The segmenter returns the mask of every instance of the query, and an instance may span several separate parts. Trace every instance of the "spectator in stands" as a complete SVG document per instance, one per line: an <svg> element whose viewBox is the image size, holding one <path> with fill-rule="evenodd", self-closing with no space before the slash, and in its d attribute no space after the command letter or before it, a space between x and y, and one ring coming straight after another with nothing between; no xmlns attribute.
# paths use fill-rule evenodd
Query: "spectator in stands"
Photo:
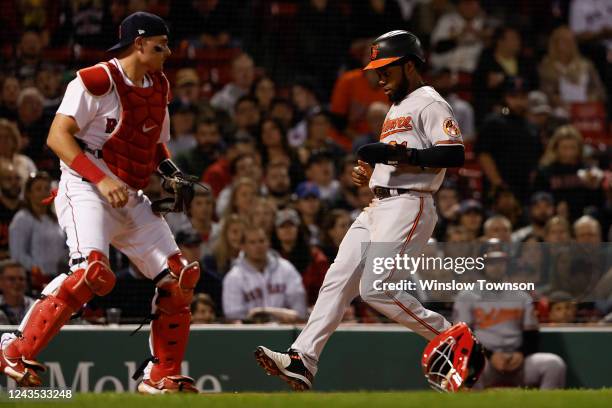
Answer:
<svg viewBox="0 0 612 408"><path fill-rule="evenodd" d="M490 196L497 188L506 186L514 193L521 203L525 203L529 196L530 189L529 181L536 169L541 150L536 130L526 119L527 107L527 90L525 81L520 78L509 78L504 88L504 107L500 113L493 113L484 120L475 148L479 162L485 175L485 190Z"/></svg>
<svg viewBox="0 0 612 408"><path fill-rule="evenodd" d="M278 162L284 162L289 168L289 173L292 183L296 183L302 180L304 176L302 167L300 164L298 156L294 149L290 147L285 128L279 120L271 118L266 118L261 122L257 140L257 146L263 163Z"/></svg>
<svg viewBox="0 0 612 408"><path fill-rule="evenodd" d="M382 88L378 84L378 77L373 70L364 70L360 67L367 65L370 57L370 49L366 48L363 53L362 64L359 68L345 72L339 76L335 83L331 97L330 110L338 123L336 127L341 131L342 135L336 135L337 141L345 150L350 151L354 139L361 135L368 133L369 129L366 114L370 105L375 102L388 103L387 99Z"/></svg>
<svg viewBox="0 0 612 408"><path fill-rule="evenodd" d="M9 226L13 218L21 206L21 202L20 198L22 190L22 185L21 180L13 165L5 159L1 159L0 162L0 260L9 258Z"/></svg>
<svg viewBox="0 0 612 408"><path fill-rule="evenodd" d="M269 117L274 119L280 121L286 129L291 129L295 124L295 116L294 107L291 102L291 101L285 98L280 98L278 97L273 99L268 114Z"/></svg>
<svg viewBox="0 0 612 408"><path fill-rule="evenodd" d="M49 170L54 176L59 171L57 167L58 159L50 150L46 145L46 137L49 129L51 117L44 114L44 99L39 90L33 87L22 89L18 99L18 124L22 138L22 151L36 163L37 168L43 170Z"/></svg>
<svg viewBox="0 0 612 408"><path fill-rule="evenodd" d="M296 43L290 45L298 51L295 55L295 70L301 75L312 75L324 93L323 97L326 99L338 72L338 68L342 63L348 44L346 20L341 11L338 2L326 0L306 0L300 5L295 17Z"/></svg>
<svg viewBox="0 0 612 408"><path fill-rule="evenodd" d="M266 166L264 181L267 195L273 200L274 200L277 208L282 208L288 205L291 199L292 190L291 187L291 180L289 176L289 168L284 161L279 162L269 162Z"/></svg>
<svg viewBox="0 0 612 408"><path fill-rule="evenodd" d="M374 198L374 194L370 188L366 185L362 185L357 188L357 206L351 213L351 220L354 221L359 215L363 209L369 206Z"/></svg>
<svg viewBox="0 0 612 408"><path fill-rule="evenodd" d="M215 303L209 295L202 293L196 293L191 304L191 324L209 324L217 322L216 310Z"/></svg>
<svg viewBox="0 0 612 408"><path fill-rule="evenodd" d="M201 243L200 247L202 255L207 255L212 252L212 246L219 232L219 225L213 219L215 207L214 198L209 190L196 186L193 199L189 207L188 212L190 227L198 234L201 239Z"/></svg>
<svg viewBox="0 0 612 408"><path fill-rule="evenodd" d="M236 127L236 131L233 138L250 138L255 140L255 137L258 133L261 115L257 105L257 100L253 97L249 95L244 95L239 97L235 104L234 111L234 122Z"/></svg>
<svg viewBox="0 0 612 408"><path fill-rule="evenodd" d="M331 155L335 163L339 163L344 157L346 153L330 136L332 129L329 112L322 110L316 110L307 118L307 139L303 145L298 149L298 153L300 161L303 165L306 165L311 155L317 152L326 152Z"/></svg>
<svg viewBox="0 0 612 408"><path fill-rule="evenodd" d="M352 177L351 175L354 168L357 164L357 158L352 155L347 155L344 159L340 168L340 173L338 178L339 184L339 189L336 200L332 203L331 207L344 209L348 211L352 211L361 206L360 205L357 193L358 189L352 181Z"/></svg>
<svg viewBox="0 0 612 408"><path fill-rule="evenodd" d="M368 108L366 116L366 120L368 125L368 129L367 133L357 136L352 143L352 152L356 153L359 149L362 146L369 143L374 143L379 141L382 127L389 109L389 105L385 103L376 101L372 103Z"/></svg>
<svg viewBox="0 0 612 408"><path fill-rule="evenodd" d="M18 79L13 76L6 76L2 83L2 89L0 101L0 119L5 119L16 122L18 118L18 98L21 91L21 87Z"/></svg>
<svg viewBox="0 0 612 408"><path fill-rule="evenodd" d="M321 242L320 247L328 259L335 259L340 245L350 226L352 220L348 211L340 209L334 209L327 213L323 220L321 228Z"/></svg>
<svg viewBox="0 0 612 408"><path fill-rule="evenodd" d="M601 226L599 222L594 218L588 215L584 215L575 221L573 225L573 231L575 240L577 243L597 245L602 243L602 237Z"/></svg>
<svg viewBox="0 0 612 408"><path fill-rule="evenodd" d="M450 0L435 0L433 1L412 3L414 6L411 23L413 27L413 31L421 41L424 46L428 49L430 48L430 37L439 19L444 15L450 13L454 10L454 2ZM408 0L409 4L412 1Z"/></svg>
<svg viewBox="0 0 612 408"><path fill-rule="evenodd" d="M528 109L527 120L537 129L538 135L538 139L542 146L546 146L557 128L568 123L567 118L563 118L554 114L553 110L545 93L539 90L535 90L528 93Z"/></svg>
<svg viewBox="0 0 612 408"><path fill-rule="evenodd" d="M288 133L289 144L295 148L299 147L306 141L308 134L308 118L314 113L321 110L321 105L316 87L312 78L308 77L301 77L294 82L291 88L291 101L295 107L297 119L297 123L292 127Z"/></svg>
<svg viewBox="0 0 612 408"><path fill-rule="evenodd" d="M376 38L383 33L399 29L406 27L406 22L403 21L401 9L395 0L351 0L352 12L350 23L350 37L352 40L351 50L354 52L364 46L369 47L372 38Z"/></svg>
<svg viewBox="0 0 612 408"><path fill-rule="evenodd" d="M236 179L232 186L229 203L224 212L226 216L232 214L237 214L248 219L252 211L252 206L254 201L258 194L258 188L256 183L250 178L246 177Z"/></svg>
<svg viewBox="0 0 612 408"><path fill-rule="evenodd" d="M444 241L447 227L456 221L459 208L459 195L455 183L449 180L446 180L435 195L436 206L438 217L438 221L435 227L433 236L439 241Z"/></svg>
<svg viewBox="0 0 612 408"><path fill-rule="evenodd" d="M340 192L340 183L335 176L335 171L334 162L331 155L326 152L317 152L309 157L305 172L307 181L314 183L318 188L320 195L320 199L325 201L328 205L338 200Z"/></svg>
<svg viewBox="0 0 612 408"><path fill-rule="evenodd" d="M500 188L496 190L493 198L493 202L491 208L492 212L496 214L505 216L510 222L512 227L511 230L518 228L523 223L522 212L522 207L512 192L506 188Z"/></svg>
<svg viewBox="0 0 612 408"><path fill-rule="evenodd" d="M175 236L175 240L178 247L181 252L185 257L189 263L194 262L199 262L202 258L202 251L201 249L202 239L198 233L192 229L186 229L178 232Z"/></svg>
<svg viewBox="0 0 612 408"><path fill-rule="evenodd" d="M25 295L27 288L27 278L25 269L17 262L11 259L7 259L0 262L0 325L19 325L29 309L34 303L35 299Z"/></svg>
<svg viewBox="0 0 612 408"><path fill-rule="evenodd" d="M197 144L194 134L198 110L197 106L189 102L184 102L181 100L174 100L168 107L171 118L171 140L166 144L173 157L175 157L194 148Z"/></svg>
<svg viewBox="0 0 612 408"><path fill-rule="evenodd" d="M481 234L484 217L484 210L481 204L477 200L469 199L461 202L457 213L458 218L457 220L459 225L464 227L469 235L470 240L476 240Z"/></svg>
<svg viewBox="0 0 612 408"><path fill-rule="evenodd" d="M300 215L302 223L308 228L309 234L310 245L318 245L320 241L319 230L320 232L319 225L322 214L322 207L319 189L315 183L309 182L302 182L297 187L295 191L296 203L295 207ZM334 259L333 257L327 259Z"/></svg>
<svg viewBox="0 0 612 408"><path fill-rule="evenodd" d="M250 94L255 97L257 101L259 109L262 115L266 115L270 108L272 102L276 95L276 86L274 81L268 76L262 76L253 82Z"/></svg>
<svg viewBox="0 0 612 408"><path fill-rule="evenodd" d="M4 159L10 162L21 179L20 183L23 189L30 174L37 171L36 165L34 163L29 157L19 153L21 142L21 137L17 126L5 119L0 118L0 158Z"/></svg>
<svg viewBox="0 0 612 408"><path fill-rule="evenodd" d="M512 225L509 219L502 215L494 215L489 218L484 222L483 227L484 234L483 239L487 241L494 239L496 239L504 243L508 243L511 242Z"/></svg>
<svg viewBox="0 0 612 408"><path fill-rule="evenodd" d="M232 78L231 82L227 84L211 98L211 105L216 108L223 110L230 114L234 114L234 108L238 109L237 103L240 97L244 96L251 90L255 76L255 67L253 59L247 53L243 53L235 57L232 62L231 73ZM254 105L257 105L256 100Z"/></svg>
<svg viewBox="0 0 612 408"><path fill-rule="evenodd" d="M591 206L602 208L604 201L604 196L602 188L602 175L600 170L595 168L588 168L583 158L583 141L581 135L573 126L566 125L558 128L549 142L545 152L540 161L540 166L537 171L533 184L533 188L538 191L550 191L553 195L558 207L557 213L564 215L558 210L562 207L567 207L567 215L570 220L574 220L581 216L584 210Z"/></svg>
<svg viewBox="0 0 612 408"><path fill-rule="evenodd" d="M607 1L595 0L572 0L569 12L569 24L571 29L574 33L582 49L584 49L588 56L598 67L600 74L607 86L607 93L610 94L612 90L612 68L609 62L609 56L612 51L612 9Z"/></svg>
<svg viewBox="0 0 612 408"><path fill-rule="evenodd" d="M476 136L475 127L474 109L470 103L458 95L455 91L458 79L458 76L454 74L447 68L436 70L432 73L432 85L449 104L451 107L459 125L464 142L473 142Z"/></svg>
<svg viewBox="0 0 612 408"><path fill-rule="evenodd" d="M550 36L547 53L539 66L540 88L546 93L554 108L560 108L568 113L571 103L595 102L604 102L606 98L606 91L598 74L592 63L580 54L573 34L569 28L563 26L554 30Z"/></svg>
<svg viewBox="0 0 612 408"><path fill-rule="evenodd" d="M108 45L105 37L111 33L104 33L105 4L100 1L69 1L64 5L64 9L62 14L63 20L63 30L70 35L70 43L89 48L103 48Z"/></svg>
<svg viewBox="0 0 612 408"><path fill-rule="evenodd" d="M485 41L489 35L490 29L487 17L481 8L479 0L458 0L457 10L443 15L438 21L431 35L431 43L432 47L431 64L435 69L447 68L454 72L466 72L470 73L475 70L477 62Z"/></svg>
<svg viewBox="0 0 612 408"><path fill-rule="evenodd" d="M574 298L569 293L558 291L551 293L548 297L549 304L548 319L548 323L559 324L563 324L576 323L577 304Z"/></svg>
<svg viewBox="0 0 612 408"><path fill-rule="evenodd" d="M64 265L67 254L64 232L57 223L57 219L50 206L41 202L51 194L51 177L46 173L40 172L32 175L26 182L24 194L24 208L18 211L14 217L9 227L9 245L11 257L18 262L32 274L32 286L40 290L41 284L49 281L63 270L59 267Z"/></svg>
<svg viewBox="0 0 612 408"><path fill-rule="evenodd" d="M555 210L553 196L547 192L541 191L533 194L530 199L529 214L529 218L530 224L515 231L512 235L512 242L521 242L530 237L534 237L540 240L544 240L544 228L549 219L553 217Z"/></svg>
<svg viewBox="0 0 612 408"><path fill-rule="evenodd" d="M249 225L262 228L266 233L269 238L272 234L274 229L274 224L277 210L276 203L273 199L266 197L258 197L252 204L251 202L252 209L249 220Z"/></svg>
<svg viewBox="0 0 612 408"><path fill-rule="evenodd" d="M227 185L219 194L217 198L216 211L217 216L221 217L225 214L230 202L234 189L235 180L250 179L254 183L257 194L264 193L262 182L262 172L260 156L256 153L246 153L235 158L230 164L230 173L232 176L232 184Z"/></svg>
<svg viewBox="0 0 612 408"><path fill-rule="evenodd" d="M205 256L202 261L202 274L196 288L196 292L206 292L211 296L216 305L221 305L222 285L223 278L227 273L238 256L240 251L244 231L246 223L243 218L235 214L223 218L220 223L221 227L219 237L214 244L212 253Z"/></svg>
<svg viewBox="0 0 612 408"><path fill-rule="evenodd" d="M464 321L473 329L474 333L486 349L487 360L484 370L475 386L476 389L504 386L519 387L529 386L544 389L563 388L565 384L566 366L562 359L555 354L538 352L539 344L538 321L534 311L532 299L528 293L521 291L481 291L464 291L459 293L454 304L453 313L453 321ZM503 251L488 252L484 272L488 282L503 282L507 279L508 257Z"/></svg>
<svg viewBox="0 0 612 408"><path fill-rule="evenodd" d="M201 176L212 163L219 159L222 145L219 124L215 119L206 118L199 121L196 125L195 140L197 144L192 148L177 155L176 160L177 165L184 173L194 175Z"/></svg>
<svg viewBox="0 0 612 408"><path fill-rule="evenodd" d="M555 216L549 219L544 228L544 238L545 242L550 243L569 243L571 240L571 236L570 227L568 222L565 217Z"/></svg>
<svg viewBox="0 0 612 408"><path fill-rule="evenodd" d="M227 140L227 148L219 158L207 168L202 176L202 181L210 185L214 196L217 197L224 188L232 182L231 164L239 156L246 154L255 152L254 139L241 137Z"/></svg>
<svg viewBox="0 0 612 408"><path fill-rule="evenodd" d="M302 225L298 214L294 209L288 208L277 212L276 216L274 233L272 234L271 245L281 256L291 262L292 264L302 276L302 280L307 295L308 305L314 305L325 275L329 266L329 262L327 258L319 248L308 244L308 232Z"/></svg>
<svg viewBox="0 0 612 408"><path fill-rule="evenodd" d="M46 114L50 115L54 115L61 102L62 96L62 73L61 68L50 64L43 64L37 73L36 80L36 86L41 92L44 98L43 106Z"/></svg>
<svg viewBox="0 0 612 408"><path fill-rule="evenodd" d="M40 33L35 30L28 29L24 31L17 47L16 58L7 63L9 70L16 73L23 87L33 86L35 81L36 74L42 63L43 40Z"/></svg>
<svg viewBox="0 0 612 408"><path fill-rule="evenodd" d="M186 39L192 44L201 47L213 48L224 47L230 45L232 39L230 29L237 23L235 17L234 2L228 1L201 1L175 0L171 2L169 20L175 23L172 28L173 37L177 39Z"/></svg>
<svg viewBox="0 0 612 408"><path fill-rule="evenodd" d="M174 83L175 87L173 91L173 95L174 99L186 104L195 105L199 104L200 94L200 79L197 71L192 68L183 68L177 71Z"/></svg>
<svg viewBox="0 0 612 408"><path fill-rule="evenodd" d="M278 256L275 252L270 250L269 240L261 227L248 227L244 232L241 255L225 277L223 283L223 308L226 319L235 321L245 319L251 310L258 307L276 307L289 309L295 311L300 319L304 319L306 315L306 295L301 276L290 262Z"/></svg>
<svg viewBox="0 0 612 408"><path fill-rule="evenodd" d="M492 39L493 48L484 50L480 56L473 78L473 94L475 105L476 117L483 118L492 111L499 111L502 106L504 85L508 78L517 76L523 78L533 85L535 79L535 75L532 62L521 56L521 36L518 30L509 26L504 26L496 29Z"/></svg>

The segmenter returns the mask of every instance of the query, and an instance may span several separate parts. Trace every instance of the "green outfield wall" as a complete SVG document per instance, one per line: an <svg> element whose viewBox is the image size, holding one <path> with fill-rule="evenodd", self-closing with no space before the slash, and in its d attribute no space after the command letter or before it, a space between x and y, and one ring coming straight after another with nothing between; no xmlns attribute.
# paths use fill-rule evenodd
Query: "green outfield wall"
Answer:
<svg viewBox="0 0 612 408"><path fill-rule="evenodd" d="M342 390L399 390L422 389L427 387L420 370L420 356L426 341L402 327L384 325L355 325L341 328L333 335L323 354L314 388L321 391ZM122 326L114 328L89 326L68 326L62 331L39 357L49 368L44 377L46 385L53 387L69 387L79 392L120 391L134 391L137 383L131 379L132 374L149 354L147 343L148 330L143 330L132 336L128 335L136 326ZM279 379L266 376L255 362L252 351L261 344L271 348L286 349L300 331L294 326L214 326L193 327L182 372L195 378L200 390L212 392L287 390ZM584 388L612 387L612 376L609 371L612 366L612 328L543 328L541 350L560 354L568 363L568 386ZM15 385L3 377L0 381L3 390ZM9 331L9 326L0 326L0 332Z"/></svg>

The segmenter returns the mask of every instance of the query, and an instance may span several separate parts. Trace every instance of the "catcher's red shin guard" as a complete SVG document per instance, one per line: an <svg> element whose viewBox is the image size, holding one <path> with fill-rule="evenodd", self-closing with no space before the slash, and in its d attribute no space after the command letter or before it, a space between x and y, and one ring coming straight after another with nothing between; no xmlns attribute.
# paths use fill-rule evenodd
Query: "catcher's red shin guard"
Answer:
<svg viewBox="0 0 612 408"><path fill-rule="evenodd" d="M151 329L151 345L154 358L149 377L154 382L160 381L165 377L180 375L181 365L187 344L191 317L190 306L193 296L193 291L200 275L200 269L197 261L189 264L182 254L178 253L168 258L169 274L158 283L157 293L153 312L155 316Z"/></svg>
<svg viewBox="0 0 612 408"><path fill-rule="evenodd" d="M48 285L49 291L43 291L43 298L35 303L25 318L17 338L9 343L3 351L5 359L34 359L37 355L59 331L64 324L69 320L70 316L96 295L103 296L109 293L114 286L116 280L115 276L109 268L105 255L97 251L92 251L87 258L88 262L88 269L78 269L67 277L62 276L55 279L61 280L55 285L53 281Z"/></svg>

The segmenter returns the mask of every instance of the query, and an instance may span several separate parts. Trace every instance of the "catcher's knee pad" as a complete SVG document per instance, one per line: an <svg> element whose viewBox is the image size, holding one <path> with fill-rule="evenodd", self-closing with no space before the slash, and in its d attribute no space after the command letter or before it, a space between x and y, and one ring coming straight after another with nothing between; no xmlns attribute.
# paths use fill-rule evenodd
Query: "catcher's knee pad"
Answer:
<svg viewBox="0 0 612 408"><path fill-rule="evenodd" d="M8 345L4 354L11 358L23 356L28 359L33 359L59 331L64 324L70 319L71 315L78 310L95 295L105 295L111 291L116 279L113 273L109 269L106 258L103 254L97 251L92 251L88 257L88 269L79 269L70 275L63 274L55 278L45 289L42 294L42 298L33 305L20 326L17 338Z"/></svg>
<svg viewBox="0 0 612 408"><path fill-rule="evenodd" d="M167 376L180 374L180 367L187 344L191 316L190 307L193 296L193 290L199 278L200 270L197 262L189 264L179 252L168 259L169 274L159 282L154 307L154 318L151 329L151 345L154 361L148 376L152 381L158 381Z"/></svg>

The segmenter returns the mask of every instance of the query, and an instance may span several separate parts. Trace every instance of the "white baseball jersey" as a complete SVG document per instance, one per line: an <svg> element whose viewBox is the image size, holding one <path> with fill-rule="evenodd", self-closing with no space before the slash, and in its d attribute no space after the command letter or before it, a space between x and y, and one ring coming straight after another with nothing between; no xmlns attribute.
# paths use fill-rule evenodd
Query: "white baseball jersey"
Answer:
<svg viewBox="0 0 612 408"><path fill-rule="evenodd" d="M263 272L256 270L246 259L242 253L223 281L223 308L226 319L244 319L251 309L258 307L282 307L295 310L302 319L306 314L306 296L301 276L290 262L276 255L272 250L268 252L268 262Z"/></svg>
<svg viewBox="0 0 612 408"><path fill-rule="evenodd" d="M119 97L114 88L104 96L97 97L90 94L85 87L80 77L78 76L68 84L62 103L56 112L74 118L79 128L75 137L83 141L91 148L97 150L101 149L112 133L119 124L122 109ZM159 142L168 142L170 138L170 130L169 113L167 109L163 124ZM115 177L103 161L89 154L89 158L102 170L108 175ZM133 86L132 82L126 75L117 59L112 59L111 63L118 67L126 84ZM147 87L152 86L152 80L146 75L142 86ZM76 173L62 162L61 169L76 175Z"/></svg>
<svg viewBox="0 0 612 408"><path fill-rule="evenodd" d="M439 145L463 145L461 133L451 107L436 90L429 86L424 86L415 90L400 102L392 105L388 112L381 131L380 142L392 144L402 144L409 148L424 149ZM445 169L441 168L421 168L407 165L393 166L378 163L375 167L369 184L371 188L376 186L392 188L400 188L431 192L436 192L444 179Z"/></svg>

